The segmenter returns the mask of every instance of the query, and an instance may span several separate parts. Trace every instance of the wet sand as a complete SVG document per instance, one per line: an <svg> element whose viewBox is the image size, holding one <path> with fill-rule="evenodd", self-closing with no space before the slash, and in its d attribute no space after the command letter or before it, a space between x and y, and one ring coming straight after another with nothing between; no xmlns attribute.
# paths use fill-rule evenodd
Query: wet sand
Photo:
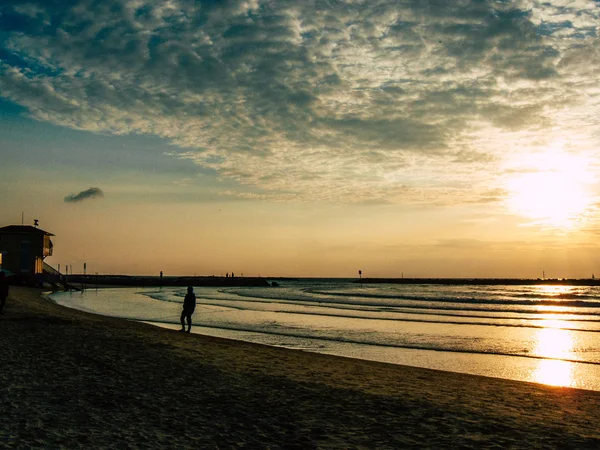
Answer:
<svg viewBox="0 0 600 450"><path fill-rule="evenodd" d="M569 389L328 356L183 333L119 319L107 318L62 307L40 297L41 290L13 287L0 321L0 446L15 448L269 448L273 449L358 448L600 448L600 392Z"/></svg>

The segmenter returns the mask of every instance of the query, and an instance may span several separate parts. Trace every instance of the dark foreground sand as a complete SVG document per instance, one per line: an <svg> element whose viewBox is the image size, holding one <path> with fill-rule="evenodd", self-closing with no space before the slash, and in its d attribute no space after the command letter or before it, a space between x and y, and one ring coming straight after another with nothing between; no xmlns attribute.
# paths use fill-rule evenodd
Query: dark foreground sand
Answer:
<svg viewBox="0 0 600 450"><path fill-rule="evenodd" d="M38 290L13 287L0 323L0 447L19 448L260 448L578 448L600 448L600 392L546 387L539 385L345 359L181 333L134 322L97 316L63 308L43 299Z"/></svg>

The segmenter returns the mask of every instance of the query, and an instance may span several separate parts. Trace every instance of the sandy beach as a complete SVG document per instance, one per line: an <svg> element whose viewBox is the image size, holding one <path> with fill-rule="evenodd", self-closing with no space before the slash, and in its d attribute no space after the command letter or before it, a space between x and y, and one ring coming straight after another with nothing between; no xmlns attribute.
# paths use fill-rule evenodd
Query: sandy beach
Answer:
<svg viewBox="0 0 600 450"><path fill-rule="evenodd" d="M347 359L183 333L130 321L103 317L61 307L42 297L40 290L13 287L0 321L1 350L0 355L0 445L12 448L298 448L600 448L599 419L600 393Z"/></svg>

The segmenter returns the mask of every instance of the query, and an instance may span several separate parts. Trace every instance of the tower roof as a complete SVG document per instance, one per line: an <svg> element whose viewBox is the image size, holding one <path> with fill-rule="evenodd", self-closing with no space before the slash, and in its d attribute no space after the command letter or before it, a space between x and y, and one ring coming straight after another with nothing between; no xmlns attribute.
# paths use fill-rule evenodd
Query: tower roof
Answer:
<svg viewBox="0 0 600 450"><path fill-rule="evenodd" d="M39 228L27 225L8 225L10 226L0 227L0 234L43 234L49 236L54 236L54 234L50 233Z"/></svg>

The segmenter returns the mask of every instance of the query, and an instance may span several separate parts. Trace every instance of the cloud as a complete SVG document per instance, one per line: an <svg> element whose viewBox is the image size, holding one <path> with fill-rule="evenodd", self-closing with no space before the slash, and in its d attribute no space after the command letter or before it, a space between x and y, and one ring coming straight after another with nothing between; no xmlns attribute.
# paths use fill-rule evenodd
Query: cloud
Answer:
<svg viewBox="0 0 600 450"><path fill-rule="evenodd" d="M76 194L70 194L64 197L64 202L68 203L72 203L84 201L84 200L93 198L104 197L104 192L99 188L95 187L91 187L87 189Z"/></svg>
<svg viewBox="0 0 600 450"><path fill-rule="evenodd" d="M314 2L241 0L225 2L177 0L157 4L148 0L73 1L5 1L0 9L0 93L29 110L30 117L67 127L101 133L156 135L177 146L172 156L209 169L238 184L241 197L364 202L404 198L403 184L436 195L441 192L456 194L457 178L492 165L515 149L505 147L526 132L542 143L559 134L589 137L594 145L599 141L587 131L599 126L596 74L600 68L597 2L584 0L565 6L525 1L499 2L428 0L393 0ZM490 188L488 179L472 180L459 196L474 197ZM489 142L492 135L502 136L498 142Z"/></svg>

